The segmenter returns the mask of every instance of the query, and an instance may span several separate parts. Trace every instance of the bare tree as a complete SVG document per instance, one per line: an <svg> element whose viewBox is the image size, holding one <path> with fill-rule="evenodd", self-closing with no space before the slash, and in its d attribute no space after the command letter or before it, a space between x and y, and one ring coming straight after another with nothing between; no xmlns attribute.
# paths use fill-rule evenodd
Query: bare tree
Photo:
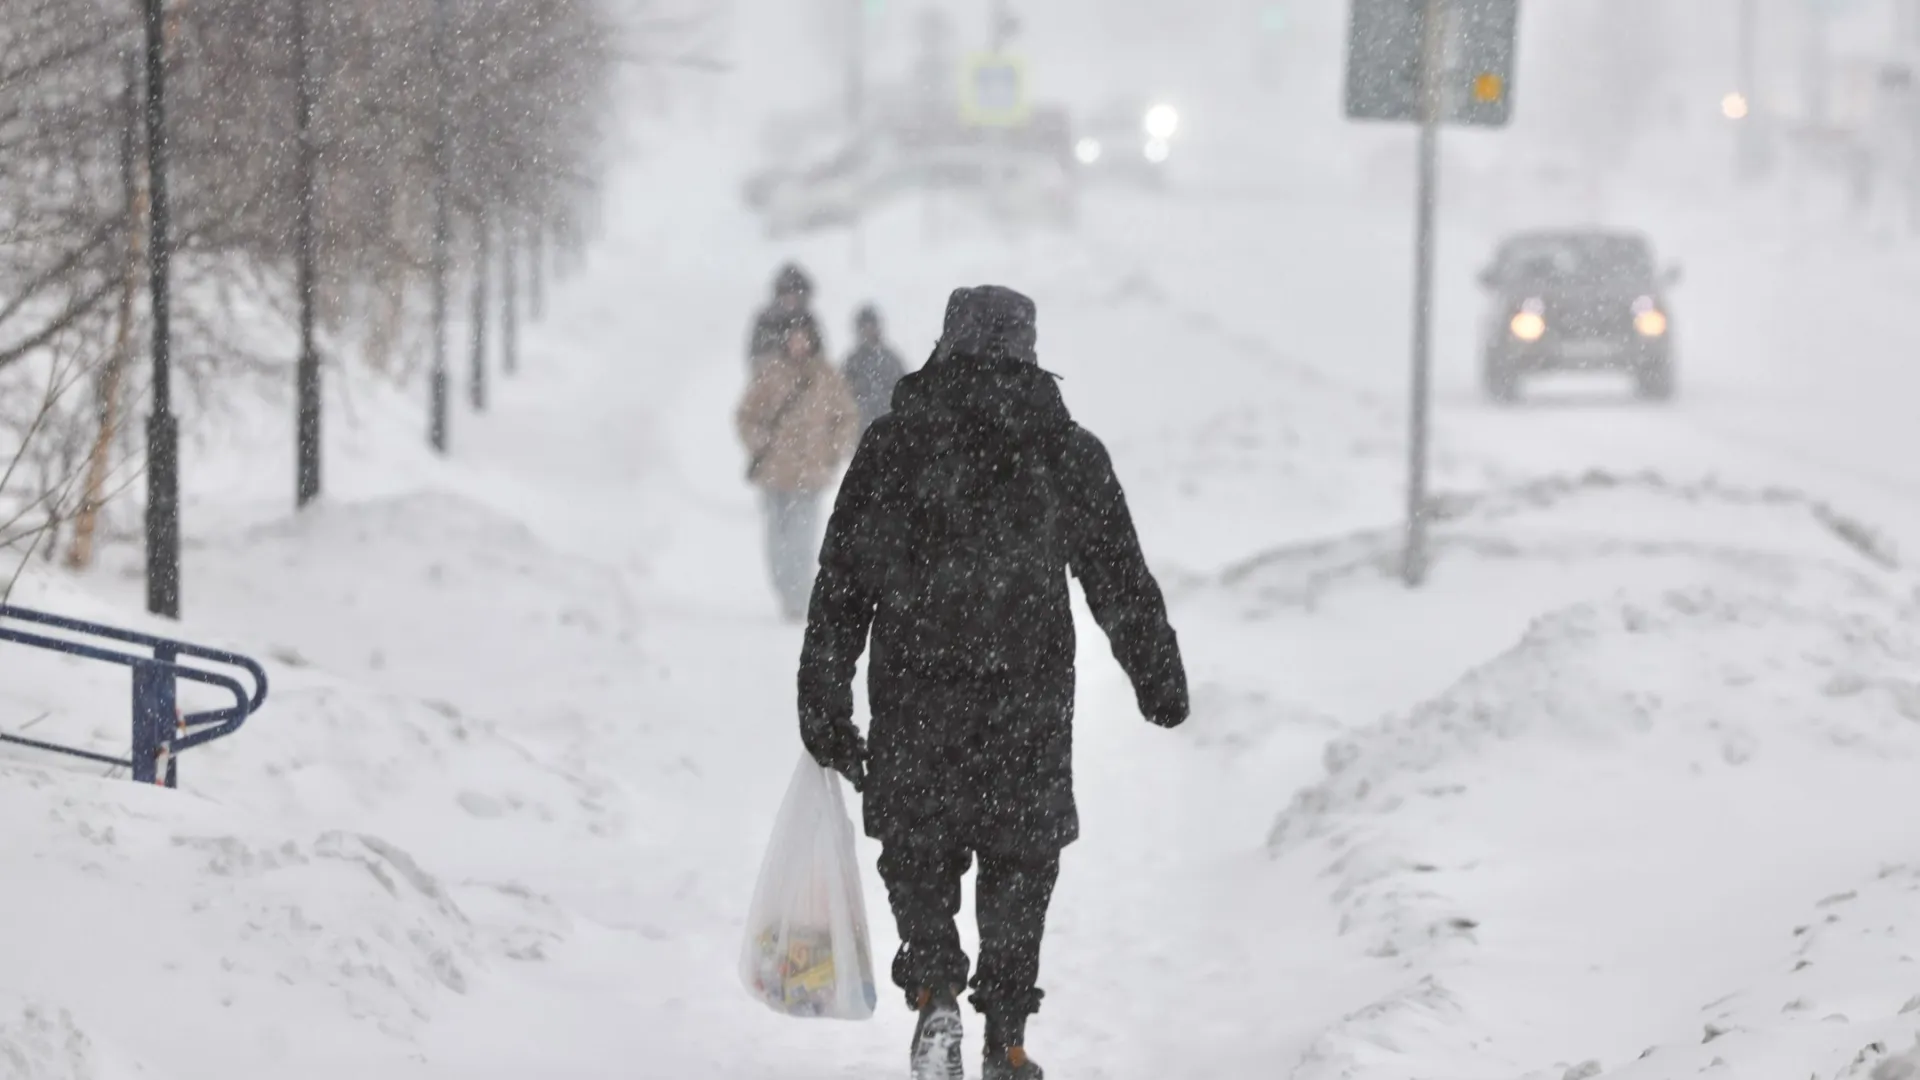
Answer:
<svg viewBox="0 0 1920 1080"><path fill-rule="evenodd" d="M19 362L0 377L0 603L4 603L21 571L36 554L50 558L63 524L70 518L79 499L85 471L84 424L75 423L71 408L75 388L85 380L87 349L67 349L62 342L44 350L32 360Z"/></svg>
<svg viewBox="0 0 1920 1080"><path fill-rule="evenodd" d="M293 326L297 207L293 16L304 2L314 51L313 130L318 179L314 212L322 328L331 338L359 334L373 363L403 378L409 366L389 363L426 281L436 86L426 63L435 0L173 0L167 24L171 190L176 237L176 372L203 403L250 375L286 376L291 355L261 312L279 312ZM75 518L69 563L84 567L110 500L143 465L124 419L148 388L137 345L146 335L146 301L136 288L144 226L144 133L132 107L144 92L127 54L140 41L136 5L115 0L0 0L0 449L0 549L45 551L66 520ZM480 252L479 228L491 226L496 250L523 252L535 264L549 245L579 248L597 206L616 70L623 64L702 66L680 43L698 37L704 0L677 0L691 15L673 14L661 0L623 0L618 20L604 0L455 0L449 124L460 161L455 208L467 251Z"/></svg>

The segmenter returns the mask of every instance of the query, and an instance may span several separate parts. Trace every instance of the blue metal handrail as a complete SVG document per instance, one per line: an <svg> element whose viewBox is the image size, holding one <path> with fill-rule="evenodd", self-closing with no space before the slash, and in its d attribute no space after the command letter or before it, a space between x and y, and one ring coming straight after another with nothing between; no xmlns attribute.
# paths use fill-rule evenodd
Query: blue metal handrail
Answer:
<svg viewBox="0 0 1920 1080"><path fill-rule="evenodd" d="M132 679L132 755L125 760L77 748L0 732L2 742L128 768L136 782L178 787L177 754L236 732L265 702L269 685L264 667L246 656L165 638L16 607L0 606L0 641L130 668ZM177 691L180 680L221 688L233 695L234 706L182 715L177 708ZM83 641L6 627L6 620L151 650L150 656L120 651ZM242 670L252 679L251 695L237 678L181 663L184 658Z"/></svg>

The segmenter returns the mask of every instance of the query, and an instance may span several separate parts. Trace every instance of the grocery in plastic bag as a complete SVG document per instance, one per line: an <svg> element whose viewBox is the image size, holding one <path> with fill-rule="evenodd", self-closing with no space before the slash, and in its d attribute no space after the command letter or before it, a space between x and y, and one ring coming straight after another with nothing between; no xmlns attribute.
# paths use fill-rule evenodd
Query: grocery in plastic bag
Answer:
<svg viewBox="0 0 1920 1080"><path fill-rule="evenodd" d="M877 1002L866 914L854 847L854 832L841 789L841 778L803 754L780 810L753 899L741 959L741 976L750 993L775 1011L795 1017L861 1020L871 1017Z"/></svg>

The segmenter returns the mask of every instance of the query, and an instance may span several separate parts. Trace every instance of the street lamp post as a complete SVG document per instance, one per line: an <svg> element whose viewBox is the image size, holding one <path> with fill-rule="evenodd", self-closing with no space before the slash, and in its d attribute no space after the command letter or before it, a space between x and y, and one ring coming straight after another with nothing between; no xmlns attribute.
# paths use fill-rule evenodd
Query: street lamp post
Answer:
<svg viewBox="0 0 1920 1080"><path fill-rule="evenodd" d="M869 13L869 0L850 0L849 7L845 101L850 138L857 147L866 145L865 112L867 43L866 24ZM850 231L852 264L857 271L865 268L863 228L864 208L856 205Z"/></svg>
<svg viewBox="0 0 1920 1080"><path fill-rule="evenodd" d="M502 329L502 368L504 375L512 375L517 371L519 344L519 286L520 260L519 256L520 220L517 216L509 216L507 225L502 233L501 275L503 324Z"/></svg>
<svg viewBox="0 0 1920 1080"><path fill-rule="evenodd" d="M485 411L488 402L487 383L488 305L492 251L490 223L487 213L483 210L475 215L475 262L471 311L470 400L474 411Z"/></svg>
<svg viewBox="0 0 1920 1080"><path fill-rule="evenodd" d="M300 345L296 371L297 414L296 419L296 506L305 507L321 494L321 392L319 362L316 345L316 257L315 218L317 154L312 129L315 95L308 9L312 0L294 0L292 34L296 66L297 199L296 250Z"/></svg>
<svg viewBox="0 0 1920 1080"><path fill-rule="evenodd" d="M845 91L847 118L857 131L865 112L867 31L871 0L849 0L846 82Z"/></svg>
<svg viewBox="0 0 1920 1080"><path fill-rule="evenodd" d="M1751 181L1759 177L1765 166L1765 136L1758 80L1758 0L1739 0L1736 33L1736 68L1737 90L1724 100L1723 109L1728 118L1736 123L1736 170L1739 180Z"/></svg>
<svg viewBox="0 0 1920 1080"><path fill-rule="evenodd" d="M991 22L990 32L993 51L997 53L1005 50L1011 43L1019 27L1019 21L1010 8L1009 0L991 0L990 14Z"/></svg>
<svg viewBox="0 0 1920 1080"><path fill-rule="evenodd" d="M448 312L451 175L448 75L447 64L449 0L434 0L431 66L436 85L435 130L433 143L434 215L432 246L432 296L433 340L430 397L430 444L435 451L445 455L448 449Z"/></svg>
<svg viewBox="0 0 1920 1080"><path fill-rule="evenodd" d="M180 551L178 425L171 408L170 363L170 276L171 266L170 209L167 184L165 90L165 0L144 0L146 71L146 121L149 178L150 232L148 256L152 328L152 408L148 423L148 503L146 511L146 573L148 611L174 620L180 616Z"/></svg>

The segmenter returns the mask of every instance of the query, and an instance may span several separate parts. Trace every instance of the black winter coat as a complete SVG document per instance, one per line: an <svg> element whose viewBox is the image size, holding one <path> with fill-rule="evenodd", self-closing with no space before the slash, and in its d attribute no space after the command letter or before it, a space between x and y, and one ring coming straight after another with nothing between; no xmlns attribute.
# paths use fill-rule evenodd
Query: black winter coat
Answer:
<svg viewBox="0 0 1920 1080"><path fill-rule="evenodd" d="M1076 646L1067 575L1077 576L1147 719L1169 727L1184 721L1189 707L1185 672L1161 592L1145 564L1123 492L1102 442L1072 421L1053 378L1029 362L937 355L927 368L900 381L891 413L868 429L843 484L823 546L799 675L802 738L817 760L837 764L860 752L850 684L870 633L869 694L872 712L865 787L865 831L884 842L927 842L1015 857L1056 852L1079 836L1071 766ZM1058 540L1031 554L1046 568L988 648L929 636L925 612L915 612L914 557L930 494L936 514L1004 517L1020 507L962 503L968 485L1040 464L1057 499Z"/></svg>

